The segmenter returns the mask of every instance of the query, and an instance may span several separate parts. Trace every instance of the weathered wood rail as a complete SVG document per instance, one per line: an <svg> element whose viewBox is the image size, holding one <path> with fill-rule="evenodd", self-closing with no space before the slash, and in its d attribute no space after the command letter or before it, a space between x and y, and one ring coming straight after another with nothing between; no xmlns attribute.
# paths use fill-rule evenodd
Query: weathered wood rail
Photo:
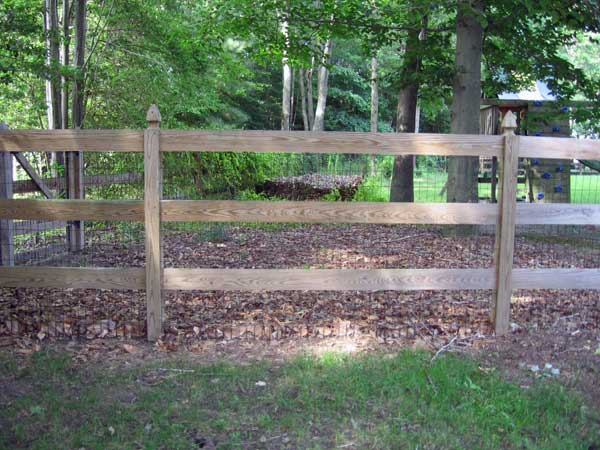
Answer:
<svg viewBox="0 0 600 450"><path fill-rule="evenodd" d="M490 289L495 292L491 311L496 333L506 333L509 323L511 294L514 289L600 289L600 269L513 269L515 225L600 225L600 205L546 204L516 204L518 157L570 159L600 159L600 142L515 136L516 121L510 112L503 121L503 135L383 134L379 133L240 131L176 131L159 129L160 114L154 105L148 112L148 128L144 131L82 130L27 131L0 131L0 156L21 151L52 151L145 152L145 197L143 201L46 200L0 200L0 221L12 225L12 220L112 220L145 221L146 268L96 268L0 267L0 287L98 288L103 289L146 289L148 337L152 341L161 335L163 320L163 290L244 290L248 291L281 290L439 290ZM503 166L499 178L503 194L497 204L381 203L357 202L344 203L280 201L182 201L161 199L161 153L182 151L285 152L401 155L496 156ZM494 267L477 269L375 269L371 270L305 269L272 270L260 269L183 269L162 267L160 221L246 222L424 224L459 224L496 225L496 243Z"/></svg>

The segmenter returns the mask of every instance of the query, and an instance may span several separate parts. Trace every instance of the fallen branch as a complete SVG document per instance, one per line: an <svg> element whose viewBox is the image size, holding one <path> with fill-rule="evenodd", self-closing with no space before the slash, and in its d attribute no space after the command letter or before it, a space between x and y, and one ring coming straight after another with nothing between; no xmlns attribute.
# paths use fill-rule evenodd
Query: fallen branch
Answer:
<svg viewBox="0 0 600 450"><path fill-rule="evenodd" d="M432 363L441 353L442 353L448 350L454 343L457 340L458 336L454 336L450 341L439 349L434 355L431 360Z"/></svg>

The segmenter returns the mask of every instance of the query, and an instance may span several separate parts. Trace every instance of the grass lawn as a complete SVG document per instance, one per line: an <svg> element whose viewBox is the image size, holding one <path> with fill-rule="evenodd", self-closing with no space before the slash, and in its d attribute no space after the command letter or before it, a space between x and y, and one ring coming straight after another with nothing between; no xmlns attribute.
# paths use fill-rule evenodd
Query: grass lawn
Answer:
<svg viewBox="0 0 600 450"><path fill-rule="evenodd" d="M440 172L434 172L432 173L426 173L421 176L415 176L414 181L414 193L416 202L446 202L446 193L441 194L447 180L447 174ZM571 175L571 203L582 203L595 204L600 203L600 176ZM371 188L371 195L374 201L389 201L389 180L385 184L381 179L378 184L374 184ZM479 191L479 198L491 197L491 184L487 183L480 183L478 187ZM518 184L518 193L519 197L526 195L526 184Z"/></svg>
<svg viewBox="0 0 600 450"><path fill-rule="evenodd" d="M121 363L119 368L85 366L76 368L67 355L42 352L35 354L25 364L5 354L0 358L0 448L73 449L160 449L225 448L325 448L383 449L394 448L481 449L587 449L600 443L599 415L574 394L566 391L555 382L541 380L528 390L502 380L494 370L481 369L475 361L461 356L443 355L431 363L431 353L404 351L394 356L375 354L356 356L335 354L300 357L276 368L267 364L244 365L202 365L172 360L161 365L139 361L133 367Z"/></svg>

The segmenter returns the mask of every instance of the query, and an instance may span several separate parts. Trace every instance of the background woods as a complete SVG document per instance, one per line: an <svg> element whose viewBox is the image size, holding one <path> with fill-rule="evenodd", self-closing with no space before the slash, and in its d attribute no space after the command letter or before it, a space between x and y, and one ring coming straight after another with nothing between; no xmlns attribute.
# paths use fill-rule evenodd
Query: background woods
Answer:
<svg viewBox="0 0 600 450"><path fill-rule="evenodd" d="M496 98L503 92L517 92L543 79L559 102L556 109L574 99L592 102L585 108L570 108L567 115L576 120L578 132L593 136L597 131L599 79L596 71L598 11L593 2L574 2L570 9L561 2L546 2L543 8L534 2L474 2L469 0L438 4L416 0L399 2L302 0L176 2L72 0L7 0L0 5L0 29L5 39L0 51L0 119L13 128L141 128L146 104L159 103L168 128L321 130L479 133L480 98ZM183 163L192 171L196 191L253 188L281 171L281 164L264 156L196 155ZM363 157L335 156L285 162L289 175L301 174L295 167L318 172L322 167L360 165L362 175L389 177L389 198L394 201L415 201L414 164L422 168L441 163L426 157L398 157L392 160ZM472 158L449 158L447 183L440 188L450 201L478 201L478 161ZM60 154L29 161L46 177L82 163L80 154L69 162ZM113 165L121 171L135 172L135 162L124 159ZM227 181L210 180L216 168L228 172ZM181 162L167 161L174 173ZM98 164L93 154L85 166ZM500 20L510 13L516 20Z"/></svg>

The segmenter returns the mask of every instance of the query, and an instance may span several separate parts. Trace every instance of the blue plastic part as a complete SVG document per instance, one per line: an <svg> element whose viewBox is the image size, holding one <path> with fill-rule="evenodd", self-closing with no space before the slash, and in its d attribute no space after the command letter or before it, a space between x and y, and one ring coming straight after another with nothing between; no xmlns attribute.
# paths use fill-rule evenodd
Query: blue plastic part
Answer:
<svg viewBox="0 0 600 450"><path fill-rule="evenodd" d="M553 126L552 131L555 132L560 132L560 126Z"/></svg>
<svg viewBox="0 0 600 450"><path fill-rule="evenodd" d="M537 195L537 199L540 200L544 199L544 194L541 192L540 191Z"/></svg>
<svg viewBox="0 0 600 450"><path fill-rule="evenodd" d="M554 188L554 192L558 193L562 193L563 191L563 187L560 185L556 185Z"/></svg>
<svg viewBox="0 0 600 450"><path fill-rule="evenodd" d="M535 135L537 137L541 137L541 133L540 132L536 132Z"/></svg>
<svg viewBox="0 0 600 450"><path fill-rule="evenodd" d="M539 165L540 161L539 163L539 159L533 159L532 162L533 165Z"/></svg>
<svg viewBox="0 0 600 450"><path fill-rule="evenodd" d="M533 102L534 106L540 106L542 105L542 101L538 100L536 100Z"/></svg>
<svg viewBox="0 0 600 450"><path fill-rule="evenodd" d="M541 177L544 179L549 179L553 176L548 172L544 172Z"/></svg>
<svg viewBox="0 0 600 450"><path fill-rule="evenodd" d="M562 165L560 165L556 167L556 172L563 172L564 170L564 166Z"/></svg>
<svg viewBox="0 0 600 450"><path fill-rule="evenodd" d="M566 106L564 106L561 108L561 112L568 112L569 110L570 109Z"/></svg>

